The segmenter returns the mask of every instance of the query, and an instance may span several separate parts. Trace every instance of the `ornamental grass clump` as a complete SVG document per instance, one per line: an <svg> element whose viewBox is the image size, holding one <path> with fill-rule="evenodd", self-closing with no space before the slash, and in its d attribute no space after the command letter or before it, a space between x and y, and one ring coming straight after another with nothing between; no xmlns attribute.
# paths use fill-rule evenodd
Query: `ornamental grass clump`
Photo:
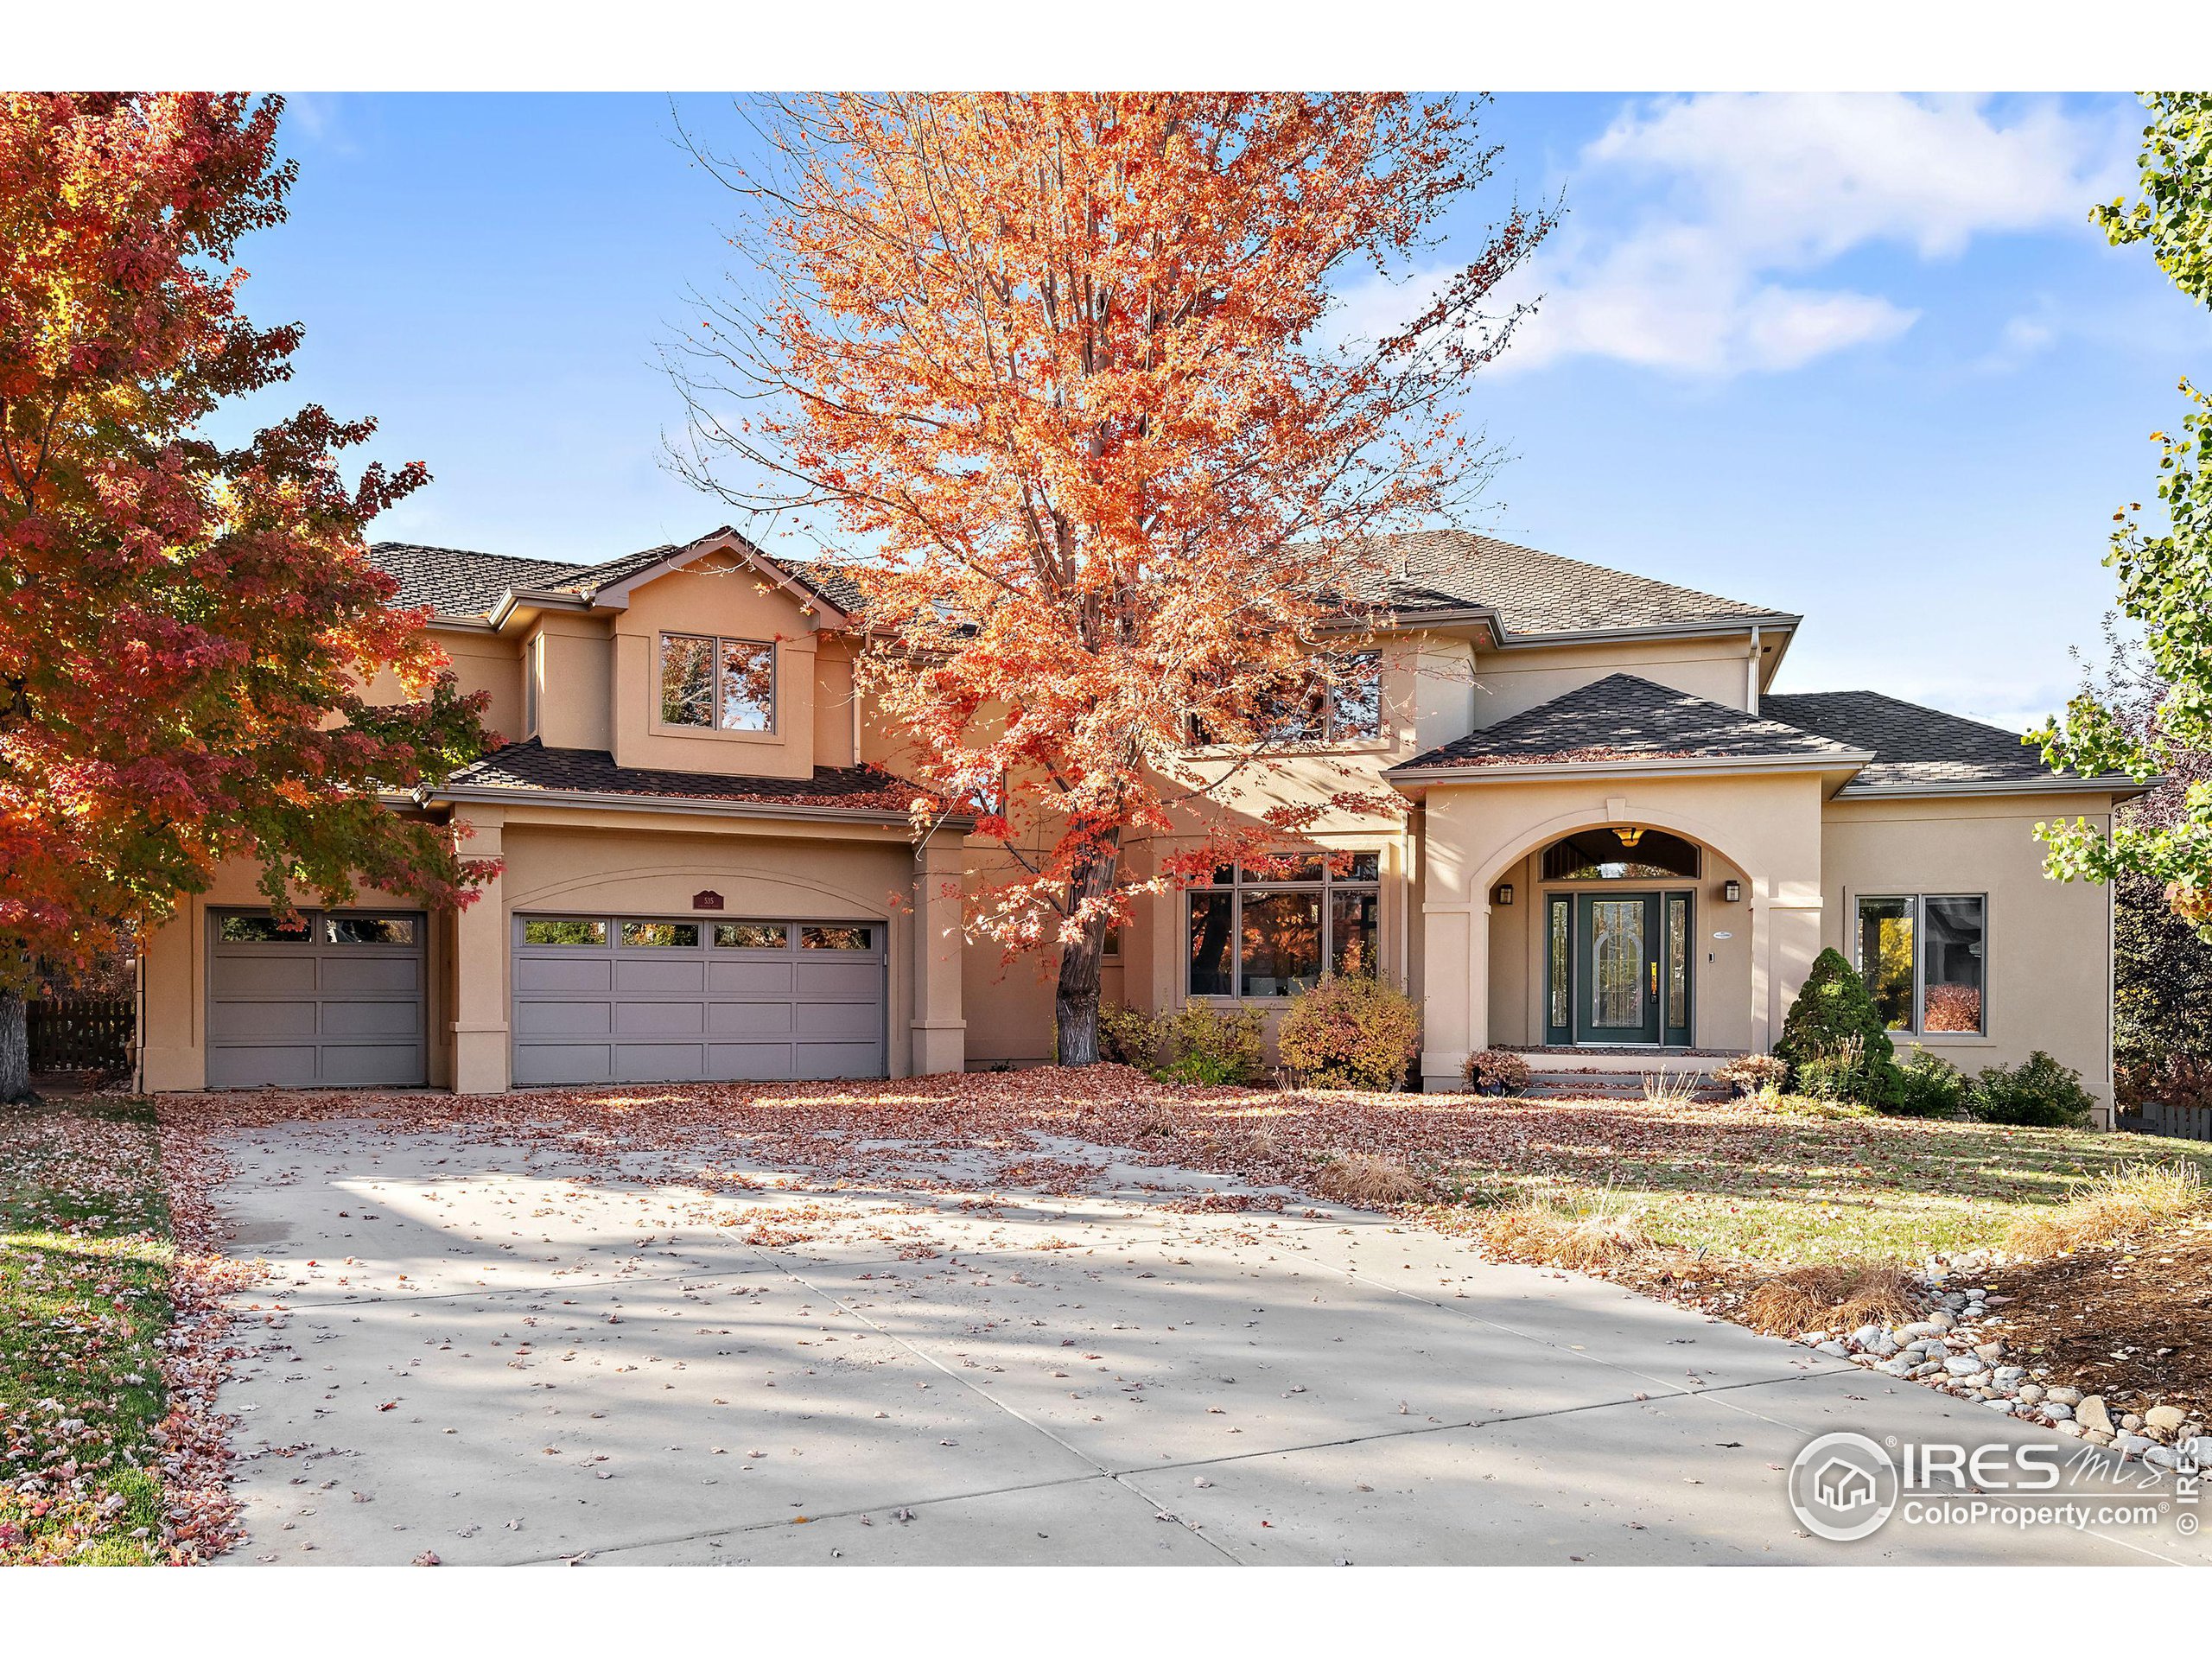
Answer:
<svg viewBox="0 0 2212 1659"><path fill-rule="evenodd" d="M1745 1323L1769 1334L1795 1336L1811 1330L1850 1331L1872 1324L1890 1326L1905 1323L1917 1316L1919 1303L1912 1280L1894 1264L1861 1259L1815 1263L1787 1269L1760 1282L1746 1297L1743 1310Z"/></svg>
<svg viewBox="0 0 2212 1659"><path fill-rule="evenodd" d="M2122 1242L2212 1216L2212 1200L2201 1170L2195 1164L2178 1161L2129 1163L2085 1182L2068 1202L2014 1221L2005 1236L2005 1249L2022 1256L2040 1257L2101 1244Z"/></svg>
<svg viewBox="0 0 2212 1659"><path fill-rule="evenodd" d="M1309 1183L1323 1197L1359 1208L1381 1208L1393 1205L1421 1202L1433 1195L1427 1183L1401 1162L1354 1152L1338 1157L1319 1169Z"/></svg>
<svg viewBox="0 0 2212 1659"><path fill-rule="evenodd" d="M1351 1089L1395 1091L1402 1088L1409 1067L1420 1050L1421 1019L1419 1007L1403 993L1370 976L1344 974L1331 976L1294 1001L1278 1033L1278 1057L1300 1085L1323 1089Z"/></svg>
<svg viewBox="0 0 2212 1659"><path fill-rule="evenodd" d="M1594 1272L1610 1271L1660 1248L1644 1224L1639 1205L1609 1189L1583 1196L1555 1195L1536 1197L1500 1210L1483 1219L1475 1233L1484 1247L1503 1258Z"/></svg>

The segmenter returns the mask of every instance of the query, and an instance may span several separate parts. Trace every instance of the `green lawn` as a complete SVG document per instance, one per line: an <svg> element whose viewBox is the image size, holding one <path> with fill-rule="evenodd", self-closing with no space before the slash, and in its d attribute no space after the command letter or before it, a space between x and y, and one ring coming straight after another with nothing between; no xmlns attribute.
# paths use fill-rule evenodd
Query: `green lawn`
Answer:
<svg viewBox="0 0 2212 1659"><path fill-rule="evenodd" d="M1885 1118L1824 1120L1788 1116L1749 1121L1738 1114L1716 1133L1617 1139L1610 1146L1573 1136L1548 1139L1535 1159L1453 1160L1445 1185L1465 1201L1491 1204L1541 1192L1586 1202L1609 1192L1610 1202L1636 1205L1654 1237L1728 1259L1790 1264L1863 1255L1915 1261L1930 1253L1998 1245L2015 1217L2065 1200L2081 1179L2133 1161L2193 1161L2212 1181L2212 1147L2164 1138Z"/></svg>
<svg viewBox="0 0 2212 1659"><path fill-rule="evenodd" d="M156 1429L167 1407L155 1342L169 1326L172 1248L150 1103L141 1101L73 1101L59 1107L0 1107L0 1563L56 1560L98 1564L148 1564L165 1559Z"/></svg>

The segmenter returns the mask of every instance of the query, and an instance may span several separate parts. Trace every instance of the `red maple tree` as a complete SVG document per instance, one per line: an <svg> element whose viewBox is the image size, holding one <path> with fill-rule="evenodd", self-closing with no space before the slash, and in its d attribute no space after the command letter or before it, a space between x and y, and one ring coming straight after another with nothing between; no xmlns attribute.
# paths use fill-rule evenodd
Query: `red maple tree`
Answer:
<svg viewBox="0 0 2212 1659"><path fill-rule="evenodd" d="M238 238L280 221L295 168L275 158L280 100L197 94L0 95L0 1099L27 1090L23 1001L44 963L67 963L162 920L231 858L258 860L263 889L281 910L296 889L341 903L359 880L436 905L465 900L477 875L440 827L391 810L378 797L437 779L480 750L480 698L461 696L416 613L390 608L396 584L365 563L364 526L427 479L419 463L343 480L336 456L373 430L311 407L229 448L202 434L218 404L286 378L299 327L256 328L238 309ZM363 693L385 671L409 695L378 706Z"/></svg>
<svg viewBox="0 0 2212 1659"><path fill-rule="evenodd" d="M1403 277L1491 165L1465 105L1389 94L989 94L816 97L759 105L760 159L709 162L743 202L755 268L711 302L676 366L692 410L690 475L742 508L789 518L847 556L866 601L865 685L902 738L899 767L929 789L919 814L962 806L1001 849L971 893L971 924L1013 948L1058 948L1058 1054L1065 1064L1094 1059L1101 942L1135 896L1283 842L1332 805L1389 812L1397 804L1371 786L1303 806L1253 804L1287 741L1309 736L1299 709L1373 699L1373 661L1358 651L1388 589L1368 536L1431 520L1480 480L1491 454L1460 430L1452 397L1503 345L1518 313L1484 306L1551 226L1549 215L1515 211L1410 301L1411 317L1358 339L1337 315L1339 284L1360 265ZM1122 862L1133 840L1173 835L1176 850L1133 877Z"/></svg>

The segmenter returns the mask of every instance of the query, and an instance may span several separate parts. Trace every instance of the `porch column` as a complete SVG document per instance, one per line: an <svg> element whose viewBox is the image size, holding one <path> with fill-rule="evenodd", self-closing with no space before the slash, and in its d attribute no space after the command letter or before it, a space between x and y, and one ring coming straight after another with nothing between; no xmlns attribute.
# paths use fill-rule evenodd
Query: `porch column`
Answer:
<svg viewBox="0 0 2212 1659"><path fill-rule="evenodd" d="M1469 1054L1489 1046L1488 1023L1490 947L1490 906L1481 903L1424 905L1422 1078L1425 1092L1452 1092L1462 1087L1464 1063Z"/></svg>
<svg viewBox="0 0 2212 1659"><path fill-rule="evenodd" d="M510 1088L510 1042L507 978L510 952L502 875L484 885L475 900L457 913L454 960L454 1090L461 1094L504 1093ZM464 819L474 831L461 849L466 857L502 857L503 814L495 809Z"/></svg>
<svg viewBox="0 0 2212 1659"><path fill-rule="evenodd" d="M912 1074L918 1076L962 1072L964 1069L965 1021L963 1016L963 853L957 842L941 842L932 839L918 855L912 924L912 1015L911 1022Z"/></svg>

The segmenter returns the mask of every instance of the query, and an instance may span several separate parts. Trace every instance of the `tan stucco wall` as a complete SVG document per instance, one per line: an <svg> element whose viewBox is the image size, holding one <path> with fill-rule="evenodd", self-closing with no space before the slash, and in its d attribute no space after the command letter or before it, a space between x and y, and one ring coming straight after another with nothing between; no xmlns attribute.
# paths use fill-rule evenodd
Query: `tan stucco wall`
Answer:
<svg viewBox="0 0 2212 1659"><path fill-rule="evenodd" d="M2110 824L2110 802L2104 797L2050 796L1831 801L1824 816L1826 914L1821 942L1853 957L1852 919L1860 894L1986 894L1985 1035L1932 1033L1918 1040L1970 1073L1987 1065L2016 1065L2038 1047L2082 1073L2084 1085L2110 1102L2110 893L2105 887L2051 880L2043 874L2043 849L2032 834L2037 821L2084 817L2100 830ZM1900 1054L1909 1055L1911 1039L1899 1037Z"/></svg>
<svg viewBox="0 0 2212 1659"><path fill-rule="evenodd" d="M1473 728L1486 727L1614 673L1628 673L1737 709L1748 706L1749 631L1741 635L1675 640L1653 640L1483 652L1476 658L1471 715Z"/></svg>
<svg viewBox="0 0 2212 1659"><path fill-rule="evenodd" d="M612 746L613 644L606 617L546 612L522 645L524 672L529 674L534 660L540 680L537 736L548 747L608 749Z"/></svg>
<svg viewBox="0 0 2212 1659"><path fill-rule="evenodd" d="M611 624L613 641L612 747L618 765L772 777L808 777L815 767L817 634L797 599L752 570L724 560L708 559L640 586ZM664 632L709 635L777 644L776 731L760 734L664 728L658 720L658 639Z"/></svg>

